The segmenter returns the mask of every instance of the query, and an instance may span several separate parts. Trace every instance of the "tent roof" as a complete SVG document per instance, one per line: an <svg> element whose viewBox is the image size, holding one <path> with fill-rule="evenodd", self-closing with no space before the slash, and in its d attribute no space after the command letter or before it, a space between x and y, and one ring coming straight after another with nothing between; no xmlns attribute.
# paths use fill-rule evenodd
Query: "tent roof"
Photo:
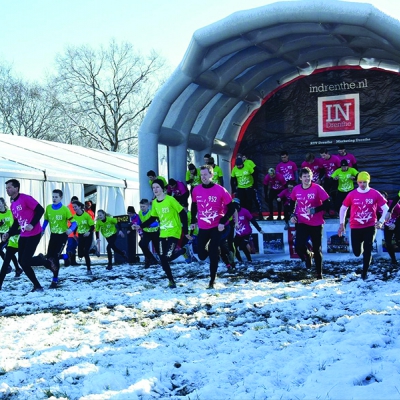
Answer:
<svg viewBox="0 0 400 400"><path fill-rule="evenodd" d="M77 146L11 135L0 134L0 174L5 177L16 178L25 178L37 180L59 181L75 183L81 183L105 186L138 188L138 165L137 158L128 155L85 148Z"/></svg>
<svg viewBox="0 0 400 400"><path fill-rule="evenodd" d="M296 78L307 75L324 68L342 66L359 66L365 68L378 68L400 72L400 23L369 4L340 1L316 0L280 2L249 10L237 12L213 24L196 31L181 63L155 97L140 129L139 138L145 141L153 135L157 136L158 143L170 146L183 146L201 152L211 152L228 156L232 154L240 129L252 112L260 108L263 100L273 91ZM140 158L141 167L148 168L154 160ZM139 150L145 152L145 145L139 143Z"/></svg>

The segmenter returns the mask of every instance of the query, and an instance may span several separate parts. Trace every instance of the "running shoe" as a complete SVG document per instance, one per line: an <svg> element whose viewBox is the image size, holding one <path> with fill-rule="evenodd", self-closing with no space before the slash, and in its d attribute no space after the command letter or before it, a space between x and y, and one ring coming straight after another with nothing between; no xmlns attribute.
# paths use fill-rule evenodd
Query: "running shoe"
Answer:
<svg viewBox="0 0 400 400"><path fill-rule="evenodd" d="M17 268L15 274L15 278L19 278L24 271L20 268Z"/></svg>
<svg viewBox="0 0 400 400"><path fill-rule="evenodd" d="M49 287L50 289L54 289L58 288L58 282L56 282L52 281Z"/></svg>
<svg viewBox="0 0 400 400"><path fill-rule="evenodd" d="M172 289L176 288L177 286L175 282L170 280L168 284L168 287Z"/></svg>

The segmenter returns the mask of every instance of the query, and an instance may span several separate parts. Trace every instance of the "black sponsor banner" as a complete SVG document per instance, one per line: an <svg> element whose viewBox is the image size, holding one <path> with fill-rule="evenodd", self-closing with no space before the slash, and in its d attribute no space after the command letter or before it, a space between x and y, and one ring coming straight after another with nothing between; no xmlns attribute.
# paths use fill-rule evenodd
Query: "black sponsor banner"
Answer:
<svg viewBox="0 0 400 400"><path fill-rule="evenodd" d="M266 101L252 120L242 138L238 151L254 161L260 170L259 179L260 185L268 169L277 165L280 160L280 152L284 150L289 152L290 159L296 163L299 168L309 151L319 158L321 148L326 147L331 154L338 154L338 144L344 144L348 153L354 154L357 160L359 169L368 171L371 176L371 186L379 190L385 190L391 195L398 192L400 184L398 178L400 170L400 74L377 70L349 69L331 69L302 78L278 90Z"/></svg>

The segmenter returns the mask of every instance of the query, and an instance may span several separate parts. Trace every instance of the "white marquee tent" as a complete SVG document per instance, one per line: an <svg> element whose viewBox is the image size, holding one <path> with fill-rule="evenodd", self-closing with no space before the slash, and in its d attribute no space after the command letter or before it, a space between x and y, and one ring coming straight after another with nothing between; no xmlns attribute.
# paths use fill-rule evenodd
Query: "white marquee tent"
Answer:
<svg viewBox="0 0 400 400"><path fill-rule="evenodd" d="M64 193L64 204L68 204L74 194L82 201L89 194L96 192L96 203L97 209L103 209L111 215L118 215L125 214L128 205L132 205L137 208L139 204L139 187L138 164L137 158L129 155L40 140L18 136L0 134L0 196L5 198L8 204L9 200L5 190L5 182L13 177L21 182L21 192L32 195L44 207L52 202L52 190L61 189ZM47 241L42 241L38 251L43 251Z"/></svg>

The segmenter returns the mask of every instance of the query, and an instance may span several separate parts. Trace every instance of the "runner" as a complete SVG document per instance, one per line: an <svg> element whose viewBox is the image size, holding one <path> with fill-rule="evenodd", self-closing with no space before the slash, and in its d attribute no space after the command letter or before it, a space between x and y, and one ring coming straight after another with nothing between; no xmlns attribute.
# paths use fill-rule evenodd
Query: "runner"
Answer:
<svg viewBox="0 0 400 400"><path fill-rule="evenodd" d="M157 251L160 258L161 265L169 281L168 288L176 288L176 285L169 262L188 252L186 248L176 250L176 246L181 236L182 229L187 240L192 240L192 238L188 233L187 215L183 207L172 197L165 194L164 189L165 189L163 180L156 179L153 183L152 187L155 198L152 203L151 213L151 217L141 224L142 229L149 226L158 218L160 226L160 242Z"/></svg>
<svg viewBox="0 0 400 400"><path fill-rule="evenodd" d="M62 255L62 257L61 257L64 261L64 265L67 266L77 266L79 265L76 260L76 254L78 243L78 237L77 233L73 230L72 230L67 239L66 254ZM72 216L74 216L75 212L72 203L75 201L79 201L78 197L76 196L72 196L71 199L70 204L69 202L68 207L70 211ZM68 226L69 228L69 223Z"/></svg>
<svg viewBox="0 0 400 400"><path fill-rule="evenodd" d="M115 243L118 236L124 238L125 236L121 229L117 219L108 214L103 210L97 210L97 218L95 226L96 234L98 243L100 241L99 234L100 233L103 235L107 242L107 248L106 246L108 261L107 270L112 270L113 251L123 257L127 260L127 256L126 252L118 248Z"/></svg>
<svg viewBox="0 0 400 400"><path fill-rule="evenodd" d="M137 245L137 230L133 226L140 224L140 218L133 206L128 206L127 210L127 214L129 218L129 225L127 229L127 243L128 263L131 265L141 261L140 260L136 253Z"/></svg>
<svg viewBox="0 0 400 400"><path fill-rule="evenodd" d="M250 211L240 206L240 199L236 198L232 200L238 204L238 210L237 223L235 228L236 234L234 239L234 243L236 250L236 257L239 262L243 262L239 250L242 250L245 255L248 262L252 261L250 252L248 247L250 238L252 232L251 223L256 228L259 233L264 233L260 226L250 212Z"/></svg>
<svg viewBox="0 0 400 400"><path fill-rule="evenodd" d="M198 241L198 255L200 260L205 260L208 256L210 260L210 279L208 289L213 289L218 268L219 254L218 248L221 244L221 238L225 230L229 229L229 219L233 214L235 210L231 196L226 189L219 185L212 182L213 172L213 168L209 165L205 165L201 167L201 175L202 185L195 186L192 196L192 224L190 228L192 231L196 228L195 224L197 223L199 228Z"/></svg>
<svg viewBox="0 0 400 400"><path fill-rule="evenodd" d="M153 253L150 251L149 246L151 244L156 252L159 247L159 224L157 220L156 220L147 227L140 227L139 234L141 238L139 245L145 258L145 263L144 267L148 268L152 265L157 265L158 262ZM147 220L151 217L150 203L148 199L142 199L140 202L140 209L139 213L140 225L141 225Z"/></svg>
<svg viewBox="0 0 400 400"><path fill-rule="evenodd" d="M363 171L358 174L357 179L358 188L350 192L346 197L340 210L340 224L337 235L342 236L345 231L345 217L348 209L350 206L350 217L351 239L353 254L357 257L363 254L363 268L361 276L363 280L367 280L368 271L372 258L372 249L376 234L376 228L380 229L384 223L386 215L389 209L385 198L376 190L369 186L370 180L369 172ZM381 218L377 221L377 211L381 212Z"/></svg>
<svg viewBox="0 0 400 400"><path fill-rule="evenodd" d="M290 160L289 157L289 152L285 151L280 152L281 162L276 165L275 171L280 174L282 174L286 182L290 180L295 180L293 181L298 182L298 169L296 163Z"/></svg>
<svg viewBox="0 0 400 400"><path fill-rule="evenodd" d="M282 192L286 185L286 181L283 175L277 172L276 172L274 168L269 168L268 173L265 177L263 181L264 188L265 200L268 205L269 211L269 215L267 221L274 221L274 214L273 203L275 199L277 202L277 209L278 213L277 220L282 220L281 213L282 215L282 203L277 200L278 194Z"/></svg>
<svg viewBox="0 0 400 400"><path fill-rule="evenodd" d="M4 198L0 197L0 239L1 243L0 248L0 256L3 261L3 267L6 263L5 260L6 256L3 250L7 248L8 244L8 240L2 241L2 235L7 232L14 223L14 219L11 210L8 208ZM14 265L16 272L21 270L18 264L18 261L14 253L11 257L10 261L12 261ZM8 262L7 270L7 274L11 272L12 268ZM18 234L17 239L20 238Z"/></svg>
<svg viewBox="0 0 400 400"><path fill-rule="evenodd" d="M18 241L19 254L18 259L19 263L24 271L26 275L33 284L32 292L43 292L43 289L36 277L35 273L31 266L32 259L42 235L40 220L44 213L43 207L32 197L28 195L20 193L20 182L15 179L6 180L6 190L12 201L10 208L14 218L14 222L7 233L3 233L3 240L7 240L11 237L20 233L20 237ZM52 272L58 272L52 264Z"/></svg>
<svg viewBox="0 0 400 400"><path fill-rule="evenodd" d="M78 258L84 258L85 260L87 271L87 275L92 275L90 254L90 250L92 246L93 242L94 222L90 214L85 211L85 205L77 200L72 202L72 204L75 214L74 219L77 224L78 242Z"/></svg>
<svg viewBox="0 0 400 400"><path fill-rule="evenodd" d="M307 167L300 170L300 177L301 184L294 187L290 196L291 197L290 208L292 213L291 222L295 224L296 230L296 239L295 248L298 255L305 262L307 269L311 268L312 262L312 258L314 257L316 269L316 279L322 279L322 236L324 220L323 217L323 211L327 209L329 205L329 196L325 190L319 185L312 182L312 171ZM310 239L312 243L313 253L308 249L307 244Z"/></svg>
<svg viewBox="0 0 400 400"><path fill-rule="evenodd" d="M52 193L52 204L47 206L44 216L44 222L42 228L42 234L44 234L48 224L51 232L46 256L40 254L32 258L31 266L43 266L53 271L53 279L50 288L54 289L58 287L58 277L60 266L59 259L70 234L78 227L68 207L62 204L63 192L56 188Z"/></svg>

